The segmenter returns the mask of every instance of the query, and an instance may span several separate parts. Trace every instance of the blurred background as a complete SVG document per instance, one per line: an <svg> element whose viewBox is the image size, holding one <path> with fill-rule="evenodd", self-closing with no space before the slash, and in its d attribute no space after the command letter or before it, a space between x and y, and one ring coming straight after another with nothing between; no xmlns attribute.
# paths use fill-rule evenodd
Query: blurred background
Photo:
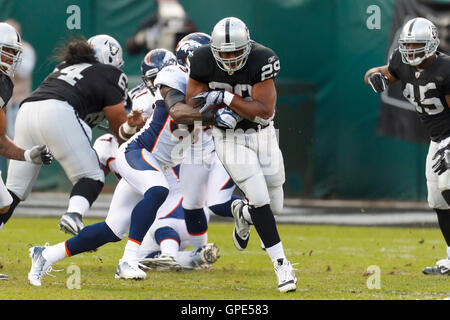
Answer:
<svg viewBox="0 0 450 320"><path fill-rule="evenodd" d="M35 89L52 70L57 62L52 60L53 50L71 35L82 35L87 38L96 34L108 34L116 38L124 48L125 72L129 78L129 90L140 81L140 62L148 50L148 46L161 44L164 31L167 41L168 31L176 39L184 32L194 30L210 33L216 22L227 16L237 16L247 24L252 39L273 49L281 59L281 70L276 81L278 99L275 125L279 130L279 142L284 155L287 180L285 186L286 197L324 199L374 199L420 201L427 200L424 168L428 141L416 116L393 88L383 98L363 83L363 76L369 68L385 64L398 28L407 20L415 16L422 16L436 22L441 40L441 50L448 53L450 45L450 1L400 0L226 0L180 0L181 11L177 8L161 13L158 2L153 0L0 0L0 20L14 19L20 24L23 38L35 51L35 63L31 75L31 88ZM42 168L34 190L69 191L70 183L55 161L50 167ZM160 23L164 14L179 20L183 18L183 28L175 32L169 30L177 26L167 21ZM112 191L117 180L108 176L105 192ZM2 173L5 179L7 162L3 160ZM94 130L94 138L104 133L99 130Z"/></svg>

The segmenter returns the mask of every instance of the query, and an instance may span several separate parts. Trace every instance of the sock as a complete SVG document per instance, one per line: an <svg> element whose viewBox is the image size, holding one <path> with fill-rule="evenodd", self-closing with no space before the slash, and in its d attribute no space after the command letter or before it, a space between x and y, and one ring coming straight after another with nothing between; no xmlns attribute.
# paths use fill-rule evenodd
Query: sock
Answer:
<svg viewBox="0 0 450 320"><path fill-rule="evenodd" d="M281 258L286 259L283 247L281 242L278 243L270 247L266 248L266 252L267 252L269 256L272 261L277 260Z"/></svg>
<svg viewBox="0 0 450 320"><path fill-rule="evenodd" d="M208 226L206 216L204 212L203 208L201 209L194 209L192 210L184 209L185 213L185 221L190 240L191 245L193 246L194 250L199 248L202 246L207 244L207 230Z"/></svg>
<svg viewBox="0 0 450 320"><path fill-rule="evenodd" d="M161 253L163 254L171 256L177 259L177 257L179 249L179 244L176 240L172 239L165 239L160 243Z"/></svg>
<svg viewBox="0 0 450 320"><path fill-rule="evenodd" d="M105 222L102 222L90 225L85 227L75 236L67 240L66 242L67 256L72 256L84 252L93 250L98 248L107 243L120 241L121 239L115 235Z"/></svg>
<svg viewBox="0 0 450 320"><path fill-rule="evenodd" d="M435 209L436 213L437 213L438 223L442 233L447 245L447 247L450 247L450 210L447 210Z"/></svg>
<svg viewBox="0 0 450 320"><path fill-rule="evenodd" d="M77 182L76 182L72 189L70 196L71 201L75 196L79 196L75 199L81 200L78 197L84 198L88 203L88 209L97 198L100 193L102 189L104 184L102 181L96 180L89 178L82 178ZM70 212L76 212L82 215L87 211L87 209L83 211L86 205L83 201L79 201L75 200L72 204L74 211L67 211ZM75 210L77 209L82 211L80 212ZM70 206L70 199L69 204Z"/></svg>
<svg viewBox="0 0 450 320"><path fill-rule="evenodd" d="M52 264L53 264L63 259L68 256L68 255L66 251L66 245L65 241L55 245L45 248L42 253L43 257Z"/></svg>
<svg viewBox="0 0 450 320"><path fill-rule="evenodd" d="M11 191L9 189L8 191L11 195L13 199L13 201L10 207L6 213L2 214L0 214L0 230L3 227L12 215L14 211L17 206L21 201L22 200Z"/></svg>
<svg viewBox="0 0 450 320"><path fill-rule="evenodd" d="M249 211L251 217L254 225L263 243L265 248L269 248L277 244L281 241L278 232L275 219L273 215L269 204L256 208L250 208Z"/></svg>
<svg viewBox="0 0 450 320"><path fill-rule="evenodd" d="M122 259L123 260L136 260L138 256L138 251L141 244L141 243L135 241L129 238L125 247L124 252Z"/></svg>
<svg viewBox="0 0 450 320"><path fill-rule="evenodd" d="M243 211L243 216L246 221L250 224L253 224L253 220L252 219L249 211L249 207L248 205L244 205L243 209L242 213Z"/></svg>
<svg viewBox="0 0 450 320"><path fill-rule="evenodd" d="M231 205L233 201L238 199L242 199L241 197L237 196L232 196L230 200L226 202L208 207L213 213L219 216L225 217L229 217L233 218L233 216L231 210Z"/></svg>
<svg viewBox="0 0 450 320"><path fill-rule="evenodd" d="M171 227L166 226L157 229L154 236L157 244L159 244L161 253L169 255L177 259L177 254L179 250L179 246L181 242L179 234Z"/></svg>
<svg viewBox="0 0 450 320"><path fill-rule="evenodd" d="M166 188L161 186L157 186L149 189L145 192L143 199L139 201L133 209L131 214L131 218L129 235L129 239L133 240L138 243L141 244L145 235L154 221L158 210L167 197L169 190Z"/></svg>
<svg viewBox="0 0 450 320"><path fill-rule="evenodd" d="M191 268L197 265L196 261L199 259L195 260L195 258L197 257L193 256L193 251L179 251L177 255L177 262L184 268L190 269Z"/></svg>
<svg viewBox="0 0 450 320"><path fill-rule="evenodd" d="M84 197L83 196L75 195L70 198L68 207L67 212L75 212L81 214L81 216L84 216L85 212L90 208L90 204L88 200Z"/></svg>

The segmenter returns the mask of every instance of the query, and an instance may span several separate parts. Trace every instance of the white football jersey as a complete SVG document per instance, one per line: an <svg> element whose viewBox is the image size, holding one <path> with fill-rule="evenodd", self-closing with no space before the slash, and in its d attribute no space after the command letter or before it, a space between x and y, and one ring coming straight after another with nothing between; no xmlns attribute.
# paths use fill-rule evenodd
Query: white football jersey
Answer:
<svg viewBox="0 0 450 320"><path fill-rule="evenodd" d="M204 158L214 151L214 144L212 138L211 130L209 128L201 126L201 122L198 125L190 126L192 137L192 144L190 150L187 150L188 160L197 164L201 164ZM185 94L187 83L189 77L187 71L184 67L177 65L172 65L165 68L159 72L154 83L159 89L163 85L176 89ZM179 128L183 130L188 127L184 125L178 125Z"/></svg>
<svg viewBox="0 0 450 320"><path fill-rule="evenodd" d="M116 155L119 145L116 138L111 134L105 134L96 139L93 145L93 147L97 153L98 157L100 163L111 170L116 176L117 174L116 159Z"/></svg>
<svg viewBox="0 0 450 320"><path fill-rule="evenodd" d="M151 91L151 90L146 87L144 83L137 86L130 91L130 97L132 101L132 110L143 110L142 118L149 117L152 115L155 105L155 97Z"/></svg>

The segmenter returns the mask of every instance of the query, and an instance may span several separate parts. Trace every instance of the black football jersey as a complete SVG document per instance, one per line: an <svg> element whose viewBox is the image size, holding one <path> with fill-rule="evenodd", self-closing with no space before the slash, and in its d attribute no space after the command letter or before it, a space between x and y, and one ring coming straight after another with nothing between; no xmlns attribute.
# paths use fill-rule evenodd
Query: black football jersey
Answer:
<svg viewBox="0 0 450 320"><path fill-rule="evenodd" d="M103 111L103 107L119 104L127 99L127 90L128 80L125 74L119 69L113 66L99 63L83 63L72 65L62 62L55 69L30 96L21 102L35 101L51 99L66 101L74 108L79 117L85 121L89 126L93 127L105 118Z"/></svg>
<svg viewBox="0 0 450 320"><path fill-rule="evenodd" d="M4 108L6 106L10 99L12 95L13 91L13 86L14 88L12 81L9 76L5 75L6 74L1 74L0 79L0 109Z"/></svg>
<svg viewBox="0 0 450 320"><path fill-rule="evenodd" d="M450 57L437 51L435 60L425 70L419 70L415 67L409 65L402 62L401 53L396 49L390 57L388 67L390 74L401 81L403 86L403 94L408 101L413 104L420 119L428 131L431 140L438 141L450 136L450 109L445 100L445 96L450 94Z"/></svg>
<svg viewBox="0 0 450 320"><path fill-rule="evenodd" d="M280 69L280 62L278 56L270 49L256 42L252 42L252 47L245 65L241 69L236 71L231 75L219 68L213 55L209 44L197 48L189 59L190 68L189 75L192 79L208 84L210 89L224 89L245 98L251 98L251 94L253 85L262 81L276 77ZM237 128L242 127L252 122L245 119L239 123Z"/></svg>

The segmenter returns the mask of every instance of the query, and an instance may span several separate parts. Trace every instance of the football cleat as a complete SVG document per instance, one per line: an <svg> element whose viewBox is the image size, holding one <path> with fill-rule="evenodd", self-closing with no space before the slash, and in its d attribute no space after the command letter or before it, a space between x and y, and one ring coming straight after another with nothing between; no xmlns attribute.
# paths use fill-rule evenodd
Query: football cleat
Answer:
<svg viewBox="0 0 450 320"><path fill-rule="evenodd" d="M42 253L47 245L43 247L38 247L38 246L30 248L29 251L30 258L32 259L32 265L29 273L28 274L28 279L30 284L34 286L41 286L41 280L44 274L48 274L52 271L51 264L43 257Z"/></svg>
<svg viewBox="0 0 450 320"><path fill-rule="evenodd" d="M0 280L8 280L8 275L4 274L0 274Z"/></svg>
<svg viewBox="0 0 450 320"><path fill-rule="evenodd" d="M443 259L438 261L437 261L435 266L433 267L427 267L422 270L423 274L428 275L440 274L441 275L450 275L450 260L448 259Z"/></svg>
<svg viewBox="0 0 450 320"><path fill-rule="evenodd" d="M196 268L197 267L210 265L209 266L217 261L220 256L219 254L219 250L215 243L209 243L194 251L192 257L192 261Z"/></svg>
<svg viewBox="0 0 450 320"><path fill-rule="evenodd" d="M245 204L243 200L238 199L233 201L231 205L231 209L235 222L233 233L233 240L235 247L239 250L245 250L248 244L251 226L243 217L243 208Z"/></svg>
<svg viewBox="0 0 450 320"><path fill-rule="evenodd" d="M115 278L118 279L133 279L138 280L147 278L146 277L146 273L141 269L140 270L140 266L145 267L145 266L140 265L138 261L124 260L121 259L116 269L115 274Z"/></svg>
<svg viewBox="0 0 450 320"><path fill-rule="evenodd" d="M154 269L161 271L178 271L182 269L182 266L177 262L173 256L168 255L164 254L159 254L161 255L156 256L153 258L146 258L139 261L139 263L147 267L147 268Z"/></svg>
<svg viewBox="0 0 450 320"><path fill-rule="evenodd" d="M82 221L82 217L79 213L73 212L66 212L61 218L59 222L59 226L60 230L64 232L69 234L76 235L84 228L84 225Z"/></svg>
<svg viewBox="0 0 450 320"><path fill-rule="evenodd" d="M273 261L275 271L278 281L278 290L281 292L291 292L296 290L297 279L293 268L291 264L286 258L281 258Z"/></svg>

